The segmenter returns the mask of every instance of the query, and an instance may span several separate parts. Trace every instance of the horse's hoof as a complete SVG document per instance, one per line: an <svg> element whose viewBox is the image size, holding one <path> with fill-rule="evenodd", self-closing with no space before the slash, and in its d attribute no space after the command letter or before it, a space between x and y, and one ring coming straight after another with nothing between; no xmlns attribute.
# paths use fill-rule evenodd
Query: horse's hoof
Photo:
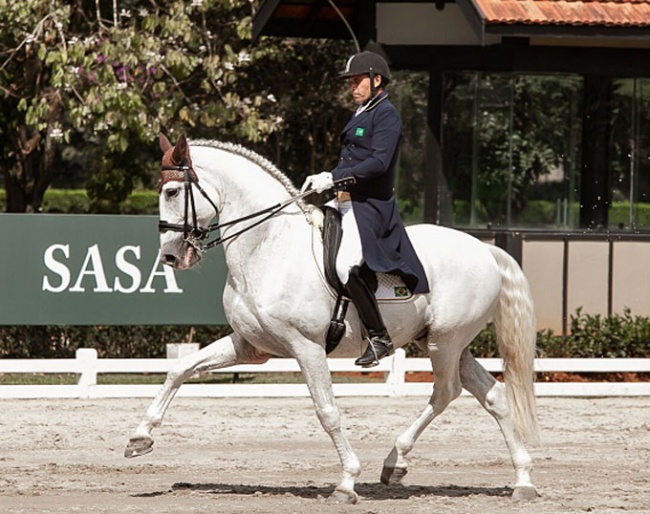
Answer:
<svg viewBox="0 0 650 514"><path fill-rule="evenodd" d="M535 487L531 486L523 486L519 487L516 487L513 492L512 497L513 501L528 501L536 499L539 495Z"/></svg>
<svg viewBox="0 0 650 514"><path fill-rule="evenodd" d="M129 441L125 449L124 454L125 458L131 458L140 456L145 455L153 451L153 444L154 442L152 438L148 436L133 436Z"/></svg>
<svg viewBox="0 0 650 514"><path fill-rule="evenodd" d="M358 501L358 495L354 491L346 492L338 490L334 490L334 492L327 498L326 502L332 504L356 504Z"/></svg>
<svg viewBox="0 0 650 514"><path fill-rule="evenodd" d="M384 466L380 478L381 482L385 485L393 485L400 484L402 480L408 472L407 468L401 468Z"/></svg>

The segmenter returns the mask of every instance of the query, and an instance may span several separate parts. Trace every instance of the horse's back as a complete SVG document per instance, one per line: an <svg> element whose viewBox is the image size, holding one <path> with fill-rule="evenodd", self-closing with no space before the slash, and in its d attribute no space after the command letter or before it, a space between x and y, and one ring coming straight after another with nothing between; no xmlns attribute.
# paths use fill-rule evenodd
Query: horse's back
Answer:
<svg viewBox="0 0 650 514"><path fill-rule="evenodd" d="M463 320L471 321L488 317L498 297L501 285L501 277L498 265L488 245L473 236L458 230L430 224L408 226L407 232L425 269L431 290L430 301L434 316L440 323L452 325Z"/></svg>
<svg viewBox="0 0 650 514"><path fill-rule="evenodd" d="M430 265L437 268L441 266L452 266L457 271L467 268L483 269L487 272L490 270L497 271L496 262L487 244L473 236L459 230L431 224L420 224L407 227L407 231L419 257Z"/></svg>

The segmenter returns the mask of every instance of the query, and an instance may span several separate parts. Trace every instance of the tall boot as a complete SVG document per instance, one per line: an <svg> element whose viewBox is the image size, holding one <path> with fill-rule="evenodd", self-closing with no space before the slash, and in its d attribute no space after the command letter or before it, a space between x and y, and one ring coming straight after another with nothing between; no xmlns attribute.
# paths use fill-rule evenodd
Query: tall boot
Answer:
<svg viewBox="0 0 650 514"><path fill-rule="evenodd" d="M356 266L351 269L346 287L349 296L357 309L361 320L368 332L368 346L363 355L354 362L363 367L372 367L378 365L380 359L394 352L393 345L380 313L374 292L366 280L362 275L360 267Z"/></svg>

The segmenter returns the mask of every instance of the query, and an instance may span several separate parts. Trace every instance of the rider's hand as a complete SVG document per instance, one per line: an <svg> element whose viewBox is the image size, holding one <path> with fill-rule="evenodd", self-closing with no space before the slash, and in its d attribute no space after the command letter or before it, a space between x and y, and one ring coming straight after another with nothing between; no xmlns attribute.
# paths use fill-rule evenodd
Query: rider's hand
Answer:
<svg viewBox="0 0 650 514"><path fill-rule="evenodd" d="M332 173L328 172L322 172L318 174L308 176L303 185L301 189L301 193L306 191L310 189L318 193L321 193L326 190L333 188L334 186L333 178Z"/></svg>

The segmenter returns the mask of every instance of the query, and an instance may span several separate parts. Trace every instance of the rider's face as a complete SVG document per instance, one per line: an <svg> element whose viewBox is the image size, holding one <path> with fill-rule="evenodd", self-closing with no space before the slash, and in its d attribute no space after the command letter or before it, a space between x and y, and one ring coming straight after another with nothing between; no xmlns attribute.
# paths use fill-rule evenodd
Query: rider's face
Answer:
<svg viewBox="0 0 650 514"><path fill-rule="evenodd" d="M354 75L349 78L349 89L356 105L361 105L367 102L371 96L370 77L367 75ZM381 76L375 76L374 79L375 83L375 87L378 87L381 82Z"/></svg>

